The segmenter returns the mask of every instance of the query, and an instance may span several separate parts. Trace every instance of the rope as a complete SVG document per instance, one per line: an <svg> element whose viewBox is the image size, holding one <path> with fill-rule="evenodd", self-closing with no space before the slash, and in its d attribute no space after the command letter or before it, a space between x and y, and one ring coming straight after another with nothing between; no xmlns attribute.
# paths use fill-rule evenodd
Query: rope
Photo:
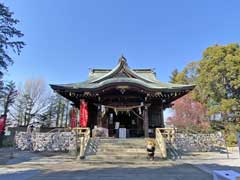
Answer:
<svg viewBox="0 0 240 180"><path fill-rule="evenodd" d="M120 110L125 111L129 111L133 109L143 107L143 105L130 106L126 107L128 106L116 106L102 105L105 106L107 108L115 109L119 111L122 111ZM99 105L97 104L93 104L97 106Z"/></svg>
<svg viewBox="0 0 240 180"><path fill-rule="evenodd" d="M135 111L131 110L132 113L133 111L133 114L137 116L139 118L143 120L144 120L144 118L137 114Z"/></svg>

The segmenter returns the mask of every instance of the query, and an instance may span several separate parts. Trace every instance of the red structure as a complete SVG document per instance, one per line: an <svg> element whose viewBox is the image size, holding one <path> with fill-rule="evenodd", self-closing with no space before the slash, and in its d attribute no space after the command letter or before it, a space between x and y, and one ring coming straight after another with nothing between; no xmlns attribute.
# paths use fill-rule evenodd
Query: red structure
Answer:
<svg viewBox="0 0 240 180"><path fill-rule="evenodd" d="M6 120L6 116L2 115L0 118L0 134L2 134L4 132L5 128Z"/></svg>
<svg viewBox="0 0 240 180"><path fill-rule="evenodd" d="M88 112L87 103L83 100L81 100L80 105L80 127L87 127L88 121Z"/></svg>
<svg viewBox="0 0 240 180"><path fill-rule="evenodd" d="M75 108L72 108L71 113L71 128L73 128L77 126L77 123L76 112Z"/></svg>

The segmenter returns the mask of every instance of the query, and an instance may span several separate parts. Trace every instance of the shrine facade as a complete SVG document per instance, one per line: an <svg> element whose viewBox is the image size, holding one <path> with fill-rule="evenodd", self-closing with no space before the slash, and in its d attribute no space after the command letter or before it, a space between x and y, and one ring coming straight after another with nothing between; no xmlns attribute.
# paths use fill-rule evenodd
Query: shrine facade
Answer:
<svg viewBox="0 0 240 180"><path fill-rule="evenodd" d="M128 137L139 137L143 136L147 137L153 133L155 128L164 126L163 109L170 107L173 101L183 96L193 89L195 85L185 85L166 83L162 83L157 79L155 71L152 69L131 69L128 65L126 60L122 55L116 67L112 69L91 69L89 73L89 78L84 82L69 84L61 84L57 85L53 84L50 85L53 90L62 96L72 101L73 105L74 106L79 108L79 104L83 100L87 102L88 110L88 121L87 125L91 130L95 127L102 127L108 129L109 136L116 136L116 130L119 128L124 128Z"/></svg>

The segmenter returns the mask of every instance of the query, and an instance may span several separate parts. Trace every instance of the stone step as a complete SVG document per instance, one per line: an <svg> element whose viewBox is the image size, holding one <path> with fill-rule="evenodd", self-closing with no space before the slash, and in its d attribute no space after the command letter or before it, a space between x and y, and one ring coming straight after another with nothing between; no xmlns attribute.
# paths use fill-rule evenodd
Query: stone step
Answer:
<svg viewBox="0 0 240 180"><path fill-rule="evenodd" d="M132 153L141 152L146 152L146 149L144 148L98 148L97 152L104 152L102 153L107 152L105 153L112 152L126 153L130 152L128 153L134 152Z"/></svg>
<svg viewBox="0 0 240 180"><path fill-rule="evenodd" d="M102 146L100 145L105 146L111 145L114 146L142 146L143 147L144 146L145 148L146 144L141 144L127 143L100 143L97 145Z"/></svg>
<svg viewBox="0 0 240 180"><path fill-rule="evenodd" d="M147 143L145 142L141 142L127 141L118 141L108 142L102 141L104 142L100 141L98 141L102 144L141 144L145 145Z"/></svg>
<svg viewBox="0 0 240 180"><path fill-rule="evenodd" d="M99 138L99 141L145 141L145 138Z"/></svg>
<svg viewBox="0 0 240 180"><path fill-rule="evenodd" d="M100 143L97 147L99 148L97 149L110 149L108 150L115 149L122 149L120 150L129 149L146 149L146 146L134 145L117 145L105 144L101 144L100 146ZM158 146L154 147L157 149L158 149Z"/></svg>
<svg viewBox="0 0 240 180"><path fill-rule="evenodd" d="M146 146L141 146L127 145L112 145L108 144L110 145L99 145L98 148L101 149L123 149L121 150L126 149L146 149Z"/></svg>
<svg viewBox="0 0 240 180"><path fill-rule="evenodd" d="M138 157L145 156L143 157L147 156L147 152L135 152L121 153L121 154L118 152L111 152L105 153L107 152L101 153L103 152L98 152L97 151L96 156L103 156L107 157L112 156L117 156L125 158L125 157L140 156ZM155 152L155 156L161 156L161 154L157 152L156 154Z"/></svg>
<svg viewBox="0 0 240 180"><path fill-rule="evenodd" d="M104 152L112 151L116 151L120 152L122 151L126 152L139 151L146 151L146 147L98 147L97 151L106 151ZM158 148L154 149L157 151L160 149Z"/></svg>
<svg viewBox="0 0 240 180"><path fill-rule="evenodd" d="M116 165L114 164L121 165L132 165L145 166L154 165L158 166L162 165L166 166L167 165L171 165L171 162L164 160L158 157L156 157L153 161L151 160L146 159L146 158L142 160L113 160L91 160L85 159L81 161L81 164L98 165L109 164Z"/></svg>
<svg viewBox="0 0 240 180"><path fill-rule="evenodd" d="M112 156L108 155L95 155L86 157L87 160L102 161L114 161L112 162L117 161L138 161L147 160L147 154L143 155L110 155ZM155 156L156 159L161 159L161 156Z"/></svg>
<svg viewBox="0 0 240 180"><path fill-rule="evenodd" d="M97 141L97 145L96 154L94 155L90 155L86 157L87 162L92 162L97 163L95 162L100 162L105 163L103 162L116 163L122 162L125 163L135 163L140 161L146 163L143 161L147 161L146 141L142 138L124 139L115 139L107 138L105 139L100 139ZM160 159L161 155L156 148L155 155L156 159Z"/></svg>
<svg viewBox="0 0 240 180"><path fill-rule="evenodd" d="M114 145L118 146L121 145L125 146L126 144L126 146L130 145L133 146L131 145L140 146L146 146L146 144L144 143L101 143L101 142L98 144L103 145Z"/></svg>
<svg viewBox="0 0 240 180"><path fill-rule="evenodd" d="M123 141L119 141L121 142L99 142L102 144L109 144L122 145L131 145L129 144L134 145L146 145L146 143L144 142L131 142L127 141L129 142Z"/></svg>
<svg viewBox="0 0 240 180"><path fill-rule="evenodd" d="M121 140L117 139L100 139L99 142L101 143L105 143L120 144L128 144L126 143L135 144L146 144L146 141L143 139L138 140L132 139L128 140L130 139L125 139Z"/></svg>
<svg viewBox="0 0 240 180"><path fill-rule="evenodd" d="M105 151L103 150L99 151L99 150L95 153L100 154L104 154L108 155L115 154L123 155L127 154L131 155L132 154L147 154L147 151L145 150L141 150L127 151ZM155 154L158 154L159 152L160 151L155 151Z"/></svg>

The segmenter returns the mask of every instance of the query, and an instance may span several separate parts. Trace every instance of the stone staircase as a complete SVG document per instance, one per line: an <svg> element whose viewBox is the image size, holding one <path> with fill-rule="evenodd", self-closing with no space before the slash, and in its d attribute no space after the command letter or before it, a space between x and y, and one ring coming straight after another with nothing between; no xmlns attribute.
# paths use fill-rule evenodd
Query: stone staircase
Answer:
<svg viewBox="0 0 240 180"><path fill-rule="evenodd" d="M133 164L138 163L136 164L149 162L150 163L154 163L160 160L160 153L158 152L158 148L156 145L156 157L154 161L150 161L147 159L146 144L145 139L143 138L138 138L118 139L108 138L102 139L102 138L97 141L96 149L96 153L91 155L87 155L85 161L85 162L100 163L112 163L112 164L116 163Z"/></svg>

